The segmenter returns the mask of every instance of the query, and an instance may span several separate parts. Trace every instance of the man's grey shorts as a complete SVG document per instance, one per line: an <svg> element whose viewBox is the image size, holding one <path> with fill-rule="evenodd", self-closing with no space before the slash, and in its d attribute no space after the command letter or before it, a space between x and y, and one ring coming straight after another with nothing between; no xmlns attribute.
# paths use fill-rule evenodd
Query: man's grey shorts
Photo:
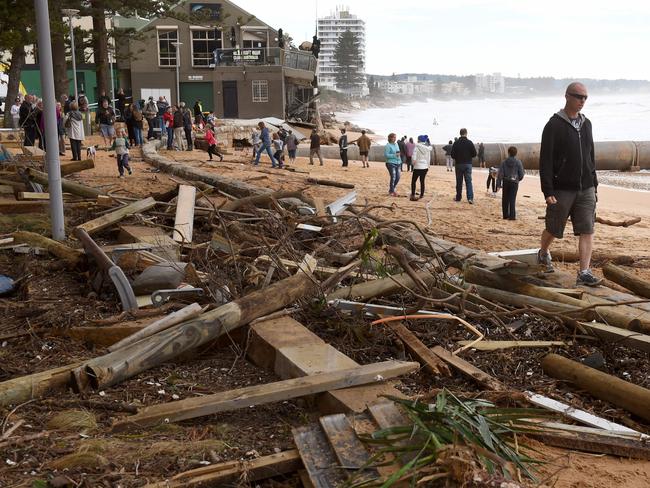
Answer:
<svg viewBox="0 0 650 488"><path fill-rule="evenodd" d="M546 225L546 230L556 238L562 238L568 217L571 217L574 235L589 234L593 234L594 230L596 203L595 187L579 191L573 191L555 190L556 204L547 204L546 215L545 219Z"/></svg>

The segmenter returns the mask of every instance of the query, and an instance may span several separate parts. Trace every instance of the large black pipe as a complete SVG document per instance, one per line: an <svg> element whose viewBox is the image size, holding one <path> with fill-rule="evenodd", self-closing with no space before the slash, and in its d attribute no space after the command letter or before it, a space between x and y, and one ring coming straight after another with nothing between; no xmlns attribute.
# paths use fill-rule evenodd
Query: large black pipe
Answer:
<svg viewBox="0 0 650 488"><path fill-rule="evenodd" d="M608 142L595 142L596 166L598 170L614 170L627 171L633 169L650 169L650 141L606 141ZM485 143L485 156L487 165L497 165L507 157L507 148L512 145L516 146L518 150L518 158L522 160L526 169L538 169L540 145L539 143L517 143L511 144ZM433 145L431 164L436 165L446 165L446 160L442 145ZM370 147L369 157L371 161L384 161L384 144L376 144ZM339 146L321 146L321 153L324 158L331 159L339 159ZM357 146L351 145L348 150L349 159L359 160L359 152ZM298 148L298 156L308 157L310 152L306 143ZM478 159L474 158L474 165L478 167Z"/></svg>

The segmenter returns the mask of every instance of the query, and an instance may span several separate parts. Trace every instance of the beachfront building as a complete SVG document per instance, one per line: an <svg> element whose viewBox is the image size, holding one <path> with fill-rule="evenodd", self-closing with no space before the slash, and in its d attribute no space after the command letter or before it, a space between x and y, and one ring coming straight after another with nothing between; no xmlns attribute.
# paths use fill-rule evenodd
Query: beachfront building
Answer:
<svg viewBox="0 0 650 488"><path fill-rule="evenodd" d="M94 54L91 41L93 26L93 20L91 16L73 16L72 23L75 33L75 39L77 88L79 92L84 92L90 103L94 103L98 100L96 68ZM25 62L21 72L21 82L27 92L42 96L39 59L37 46L35 44L25 46ZM113 29L138 28L148 23L148 20L136 16L129 18L117 16L112 18L106 17L106 31ZM129 82L121 78L118 64L113 52L111 43L109 45L109 74L112 69L115 88L123 87ZM74 74L72 70L71 54L69 47L66 56L68 69L67 74L69 85L68 94L74 94ZM66 17L61 18L67 24L70 20ZM66 31L66 46L69 42L68 35Z"/></svg>
<svg viewBox="0 0 650 488"><path fill-rule="evenodd" d="M491 74L479 74L475 75L475 87L477 93L482 93L503 94L505 90L505 79L499 72Z"/></svg>
<svg viewBox="0 0 650 488"><path fill-rule="evenodd" d="M178 15L154 19L139 30L144 34L144 40L133 40L128 47L131 53L135 53L128 66L132 92L135 99L164 96L172 103L183 101L190 106L201 99L204 111L213 111L218 118L245 119L265 117L290 118L304 109L313 95L313 85L316 68L316 58L309 52L301 51L289 46L280 47L277 30L231 2L230 1L179 2L173 13Z"/></svg>
<svg viewBox="0 0 650 488"><path fill-rule="evenodd" d="M342 7L337 9L328 16L318 18L317 25L317 35L322 44L319 56L317 74L319 87L332 90L337 90L335 74L338 67L335 58L337 42L342 33L348 30L356 35L359 41L360 53L365 68L366 64L366 45L365 22L356 15L352 15L347 7ZM352 96L366 96L369 92L367 83L365 82L352 89L345 91Z"/></svg>

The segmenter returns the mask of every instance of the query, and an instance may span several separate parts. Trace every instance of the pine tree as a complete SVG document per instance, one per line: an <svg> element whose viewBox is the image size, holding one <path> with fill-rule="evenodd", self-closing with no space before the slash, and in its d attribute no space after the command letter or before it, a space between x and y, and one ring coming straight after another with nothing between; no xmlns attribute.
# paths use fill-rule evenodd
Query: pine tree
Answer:
<svg viewBox="0 0 650 488"><path fill-rule="evenodd" d="M338 89L347 91L357 87L364 83L364 67L360 47L360 43L356 34L346 29L338 39L334 54L334 58L336 63L335 74L336 85Z"/></svg>

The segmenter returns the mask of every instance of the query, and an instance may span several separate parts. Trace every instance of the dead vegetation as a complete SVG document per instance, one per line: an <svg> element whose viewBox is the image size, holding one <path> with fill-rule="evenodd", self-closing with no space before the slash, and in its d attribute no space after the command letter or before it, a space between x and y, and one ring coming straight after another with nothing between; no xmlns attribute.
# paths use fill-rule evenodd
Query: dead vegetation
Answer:
<svg viewBox="0 0 650 488"><path fill-rule="evenodd" d="M70 238L64 245L79 261L42 244L7 241L0 256L0 270L16 280L16 292L0 300L3 311L0 398L3 407L2 476L17 487L68 479L68 486L225 486L256 482L276 486L335 486L345 483L388 486L410 480L433 486L527 486L534 482L533 453L522 448L526 435L560 447L648 460L646 398L650 311L643 297L606 288L576 290L567 274L542 275L526 262L499 257L440 238L416 223L355 201L354 193L327 206L303 190L282 193L176 164L181 186L161 200L101 188L99 197L65 204ZM201 313L158 330L134 343L106 348L195 302ZM17 230L47 234L46 221L24 216L3 216L3 238L9 240ZM19 183L31 160L3 169L3 178ZM144 155L162 168L168 163L150 147ZM563 410L550 399L572 407L546 425L548 413ZM582 383L575 373L596 368L603 371ZM569 358L551 370L541 364L554 360L550 352ZM378 454L393 456L390 465L377 465ZM643 280L627 278L637 292L643 290ZM162 296L163 303L152 303L151 291ZM514 424L526 418L526 428Z"/></svg>

